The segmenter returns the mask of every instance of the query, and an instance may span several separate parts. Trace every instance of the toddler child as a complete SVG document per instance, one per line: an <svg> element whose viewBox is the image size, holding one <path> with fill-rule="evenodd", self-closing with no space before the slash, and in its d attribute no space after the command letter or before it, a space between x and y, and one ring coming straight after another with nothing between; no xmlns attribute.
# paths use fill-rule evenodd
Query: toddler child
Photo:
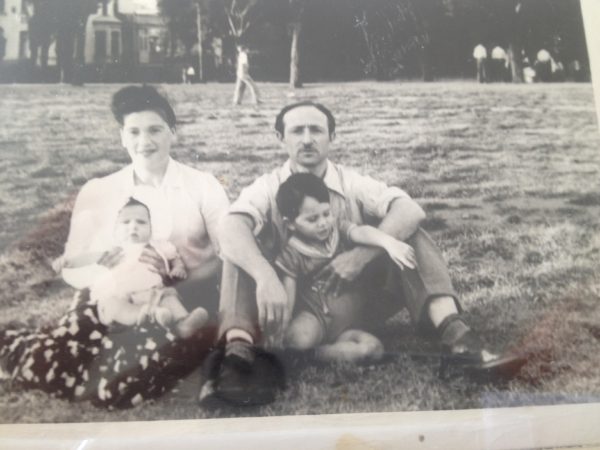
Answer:
<svg viewBox="0 0 600 450"><path fill-rule="evenodd" d="M85 253L62 261L62 270L100 265L107 254L122 249L123 255L117 264L99 272L90 288L90 297L97 302L99 317L104 325L119 324L129 326L142 323L146 319L154 319L162 326L173 330L176 335L182 338L188 338L195 334L208 320L208 313L204 308L199 307L188 313L174 288L164 286L162 277L145 264L138 261L143 250L149 246L155 249L164 261L166 271L171 278L184 279L187 275L185 266L174 245L167 241L151 240L152 228L149 208L143 203L131 197L119 211L113 233L116 248L105 252L95 252Z"/></svg>
<svg viewBox="0 0 600 450"><path fill-rule="evenodd" d="M329 192L322 179L307 173L292 174L280 187L276 196L276 202L290 236L276 259L276 265L283 274L282 281L287 294L289 311L297 310L284 333L284 346L300 350L316 348L316 356L321 360L354 362L379 360L383 354L383 346L379 339L367 332L352 328L358 321L365 301L348 288L342 295L336 296L327 295L323 288L323 280L319 280L319 272L336 256L349 248L352 243L382 247L400 267L414 269L416 265L414 251L410 246L370 226L351 224L333 216L330 207ZM295 305L297 296L301 300L299 305Z"/></svg>

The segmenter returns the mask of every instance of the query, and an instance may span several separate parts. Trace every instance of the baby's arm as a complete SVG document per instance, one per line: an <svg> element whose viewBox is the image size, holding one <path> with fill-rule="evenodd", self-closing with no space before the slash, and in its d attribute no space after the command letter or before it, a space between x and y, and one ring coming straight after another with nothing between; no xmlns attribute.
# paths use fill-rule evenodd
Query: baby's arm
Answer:
<svg viewBox="0 0 600 450"><path fill-rule="evenodd" d="M90 265L95 264L99 261L104 254L104 252L87 252L89 253L84 253L74 256L69 257L65 257L62 262L62 268L78 268Z"/></svg>
<svg viewBox="0 0 600 450"><path fill-rule="evenodd" d="M413 270L417 265L413 248L407 244L398 240L374 227L366 225L352 227L348 233L349 239L354 243L379 247L384 249L395 263L399 265L401 269L407 267Z"/></svg>
<svg viewBox="0 0 600 450"><path fill-rule="evenodd" d="M179 254L174 258L169 261L170 267L169 277L180 279L184 279L187 277L187 273L184 262Z"/></svg>

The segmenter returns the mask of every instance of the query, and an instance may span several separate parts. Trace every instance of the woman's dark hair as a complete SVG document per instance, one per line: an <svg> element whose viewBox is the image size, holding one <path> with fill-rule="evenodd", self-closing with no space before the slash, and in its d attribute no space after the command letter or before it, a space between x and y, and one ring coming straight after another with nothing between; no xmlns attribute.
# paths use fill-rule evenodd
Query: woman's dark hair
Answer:
<svg viewBox="0 0 600 450"><path fill-rule="evenodd" d="M295 220L298 216L301 205L306 197L311 197L322 203L329 203L329 192L323 180L315 175L308 173L297 173L291 175L285 182L280 185L276 195L276 204L281 215L291 221Z"/></svg>
<svg viewBox="0 0 600 450"><path fill-rule="evenodd" d="M328 125L328 133L330 137L335 131L336 124L335 119L331 111L326 107L320 103L318 103L311 101L304 101L288 105L282 108L276 117L274 129L283 137L284 135L284 118L285 114L294 109L299 107L310 106L315 108L320 111L326 116Z"/></svg>
<svg viewBox="0 0 600 450"><path fill-rule="evenodd" d="M171 129L174 129L176 125L176 117L174 112L166 97L160 94L154 87L147 85L138 86L130 85L119 90L112 96L111 110L117 122L123 126L125 116L132 113L147 111L154 111L162 117Z"/></svg>

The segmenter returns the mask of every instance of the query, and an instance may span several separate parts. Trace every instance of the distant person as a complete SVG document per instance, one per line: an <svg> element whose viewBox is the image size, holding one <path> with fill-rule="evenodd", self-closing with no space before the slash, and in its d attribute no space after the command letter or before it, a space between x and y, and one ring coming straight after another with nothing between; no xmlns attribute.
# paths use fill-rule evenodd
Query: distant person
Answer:
<svg viewBox="0 0 600 450"><path fill-rule="evenodd" d="M508 57L505 50L500 46L495 46L492 51L491 56L492 77L492 81L497 82L501 82L506 81L508 70Z"/></svg>
<svg viewBox="0 0 600 450"><path fill-rule="evenodd" d="M193 83L194 80L196 75L194 67L191 65L190 64L186 70L186 83L189 84Z"/></svg>
<svg viewBox="0 0 600 450"><path fill-rule="evenodd" d="M568 66L569 78L577 82L585 81L585 77L583 69L581 64L579 60L575 58Z"/></svg>
<svg viewBox="0 0 600 450"><path fill-rule="evenodd" d="M555 63L550 53L546 50L542 48L538 52L536 56L536 61L534 67L537 75L537 79L542 82L548 82L552 80L552 68Z"/></svg>
<svg viewBox="0 0 600 450"><path fill-rule="evenodd" d="M566 78L565 70L564 66L562 62L558 60L555 60L555 63L551 66L552 74L552 80L556 82L564 82Z"/></svg>
<svg viewBox="0 0 600 450"><path fill-rule="evenodd" d="M6 43L7 41L4 35L4 30L1 26L0 29L0 62L4 60L6 49Z"/></svg>
<svg viewBox="0 0 600 450"><path fill-rule="evenodd" d="M531 66L531 64L529 58L525 57L523 61L523 76L525 83L531 84L535 82L536 73L535 71Z"/></svg>
<svg viewBox="0 0 600 450"><path fill-rule="evenodd" d="M376 361L383 356L383 345L379 339L365 331L356 329L368 299L357 294L356 290L351 290L340 296L327 295L319 282L317 274L339 254L357 244L368 245L384 249L393 261L401 268L415 269L416 265L414 250L410 246L371 226L355 224L335 216L331 210L329 190L322 179L310 173L294 173L277 190L276 202L291 236L275 260L275 264L282 272L282 282L288 297L288 312L296 312L286 329L281 329L284 346L299 350L316 349L315 356L321 360L343 362Z"/></svg>
<svg viewBox="0 0 600 450"><path fill-rule="evenodd" d="M248 47L241 45L237 45L237 51L236 82L233 101L234 106L241 104L244 92L247 86L250 91L254 104L259 104L260 101L257 87L249 73L249 66Z"/></svg>
<svg viewBox="0 0 600 450"><path fill-rule="evenodd" d="M473 53L473 57L476 62L476 75L478 83L483 83L487 82L487 72L486 68L487 62L487 50L482 44L478 44L474 49Z"/></svg>

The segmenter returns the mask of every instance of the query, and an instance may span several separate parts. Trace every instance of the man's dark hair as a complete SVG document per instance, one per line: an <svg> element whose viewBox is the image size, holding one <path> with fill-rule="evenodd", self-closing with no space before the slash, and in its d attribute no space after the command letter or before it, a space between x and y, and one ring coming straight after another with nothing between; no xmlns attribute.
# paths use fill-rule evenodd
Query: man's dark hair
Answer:
<svg viewBox="0 0 600 450"><path fill-rule="evenodd" d="M155 112L161 116L172 130L176 125L176 117L174 112L166 97L160 94L154 87L147 85L138 86L132 85L123 88L116 92L112 98L111 109L114 117L119 124L123 127L124 119L128 114L150 110Z"/></svg>
<svg viewBox="0 0 600 450"><path fill-rule="evenodd" d="M311 197L322 203L329 203L329 192L323 180L315 175L308 173L294 173L285 182L281 184L276 195L276 204L281 215L291 221L295 220L298 217L300 209L305 197Z"/></svg>
<svg viewBox="0 0 600 450"><path fill-rule="evenodd" d="M284 136L284 118L285 114L294 109L300 107L306 106L310 106L315 108L320 111L326 116L328 125L328 132L330 136L335 132L335 125L336 127L335 119L331 111L326 107L320 103L315 102L311 101L303 101L288 105L287 105L281 109L276 117L275 124L275 130L281 135L279 136Z"/></svg>

